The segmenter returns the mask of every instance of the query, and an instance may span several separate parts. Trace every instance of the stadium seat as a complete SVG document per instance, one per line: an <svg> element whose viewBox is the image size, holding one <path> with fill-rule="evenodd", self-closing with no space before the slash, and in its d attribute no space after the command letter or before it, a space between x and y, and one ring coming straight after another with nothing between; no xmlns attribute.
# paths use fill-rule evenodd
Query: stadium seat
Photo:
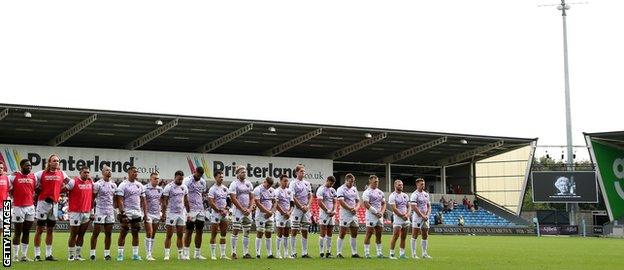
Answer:
<svg viewBox="0 0 624 270"><path fill-rule="evenodd" d="M471 211L462 206L458 206L452 211L448 213L444 213L442 205L438 203L434 203L432 206L432 210L430 218L432 221L436 213L442 212L443 216L443 224L455 226L460 216L464 216L465 226L482 226L505 227L512 227L516 225L508 221L501 217L481 208L475 212L471 212Z"/></svg>

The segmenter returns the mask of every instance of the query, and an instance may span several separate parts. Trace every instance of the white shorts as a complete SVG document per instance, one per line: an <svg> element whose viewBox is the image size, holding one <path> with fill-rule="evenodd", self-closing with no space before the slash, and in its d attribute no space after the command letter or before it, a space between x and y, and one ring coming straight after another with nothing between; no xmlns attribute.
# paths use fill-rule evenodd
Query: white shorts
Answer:
<svg viewBox="0 0 624 270"><path fill-rule="evenodd" d="M409 221L411 220L405 220L397 215L393 215L393 227L407 228L410 227L411 222Z"/></svg>
<svg viewBox="0 0 624 270"><path fill-rule="evenodd" d="M335 224L335 215L333 216L329 216L326 212L321 209L319 209L319 221L320 225L329 226L334 226Z"/></svg>
<svg viewBox="0 0 624 270"><path fill-rule="evenodd" d="M168 226L184 226L186 225L187 217L186 219L187 215L185 213L177 214L173 214L167 213L166 218L165 224Z"/></svg>
<svg viewBox="0 0 624 270"><path fill-rule="evenodd" d="M68 214L69 216L70 226L80 226L89 222L90 220L90 213L73 212L69 212Z"/></svg>
<svg viewBox="0 0 624 270"><path fill-rule="evenodd" d="M202 222L206 221L206 216L205 211L201 210L203 211L191 211L190 214L192 223L193 222L199 221Z"/></svg>
<svg viewBox="0 0 624 270"><path fill-rule="evenodd" d="M259 232L268 232L270 233L274 231L274 227L273 216L269 217L268 219L264 217L264 215L265 214L257 213L255 218L256 224L256 230Z"/></svg>
<svg viewBox="0 0 624 270"><path fill-rule="evenodd" d="M115 222L115 217L114 213L108 213L110 214L103 213L99 213L96 209L94 224L114 224Z"/></svg>
<svg viewBox="0 0 624 270"><path fill-rule="evenodd" d="M381 218L377 218L377 216L367 211L365 215L365 220L367 228L368 227L375 227L379 226L383 227L384 221L383 222L383 217Z"/></svg>
<svg viewBox="0 0 624 270"><path fill-rule="evenodd" d="M129 220L133 220L139 218L143 219L144 215L144 214L142 211L138 210L129 210L125 211L125 213L126 217L127 216Z"/></svg>
<svg viewBox="0 0 624 270"><path fill-rule="evenodd" d="M161 218L161 215L159 214L154 214L148 213L146 220L143 222L148 223L159 223Z"/></svg>
<svg viewBox="0 0 624 270"><path fill-rule="evenodd" d="M420 217L417 215L413 215L412 218L412 228L423 229L429 229L429 220L425 221L424 221L422 217Z"/></svg>
<svg viewBox="0 0 624 270"><path fill-rule="evenodd" d="M26 206L22 207L16 206L17 207L13 207L12 212L13 210L12 217L12 222L17 223L22 223L26 221L34 222L35 212L35 207L33 206Z"/></svg>
<svg viewBox="0 0 624 270"><path fill-rule="evenodd" d="M302 210L295 207L290 218L292 224L292 228L296 230L308 230L308 226L311 222L311 213L312 212L308 211L304 213Z"/></svg>
<svg viewBox="0 0 624 270"><path fill-rule="evenodd" d="M357 215L350 212L345 211L341 211L340 214L340 224L338 224L342 227L359 227L359 221Z"/></svg>
<svg viewBox="0 0 624 270"><path fill-rule="evenodd" d="M210 217L209 219L211 223L216 224L226 221L228 221L227 215L223 215L215 211L214 211L210 213Z"/></svg>
<svg viewBox="0 0 624 270"><path fill-rule="evenodd" d="M56 221L57 219L56 214L57 216L58 210L58 203L51 203L51 204L44 201L39 201L37 202L36 213L36 218L39 220L49 220Z"/></svg>
<svg viewBox="0 0 624 270"><path fill-rule="evenodd" d="M251 212L249 215L244 215L242 211L241 211L237 208L235 208L233 214L232 228L235 229L240 230L244 228L247 229L251 228L252 220L252 216Z"/></svg>
<svg viewBox="0 0 624 270"><path fill-rule="evenodd" d="M285 218L281 213L277 212L276 211L275 217L276 227L280 228L291 227L291 223L290 219Z"/></svg>

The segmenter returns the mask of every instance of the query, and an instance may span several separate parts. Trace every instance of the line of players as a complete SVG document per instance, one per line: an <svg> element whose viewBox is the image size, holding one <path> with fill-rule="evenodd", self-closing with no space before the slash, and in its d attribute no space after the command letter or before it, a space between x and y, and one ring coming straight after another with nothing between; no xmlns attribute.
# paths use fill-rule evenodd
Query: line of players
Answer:
<svg viewBox="0 0 624 270"><path fill-rule="evenodd" d="M158 174L152 174L148 183L144 185L139 182L136 167L129 168L127 179L118 186L111 180L111 168L102 167L102 180L95 182L91 181L89 167L80 168L80 177L70 178L59 168L59 155L51 155L44 170L33 174L30 162L25 159L20 162L20 171L8 176L4 174L4 164L0 164L0 199L13 198L12 220L15 230L13 241L13 261L31 261L27 256L30 230L35 220L37 225L34 240L35 261L43 261L40 250L42 233L46 232L45 260L56 261L52 253L53 235L60 194L67 191L69 199L69 215L70 235L68 241L68 261L82 260L81 251L89 224L93 221L93 230L90 242L90 259L95 261L98 236L104 230L104 260L112 260L110 251L112 228L116 220L121 226L118 241L117 261L124 261L125 238L129 232L132 236L132 260L139 260L139 231L143 222L146 236L145 240L146 260L156 260L152 255L158 223L164 221L166 229L164 261L170 259L171 239L175 231L178 259L190 260L189 249L194 232L194 259L206 259L201 252L202 236L205 223L210 222L211 259L217 260L217 236L219 236L220 258L230 260L226 255L226 237L228 226L232 222L232 232L230 240L231 258L236 259L238 237L242 232L243 258L251 259L249 248L251 224L255 221L257 234L255 244L256 258L260 258L262 238L269 258L296 258L296 236L301 232L301 258L311 258L307 249L308 229L311 219L312 188L309 182L304 179L305 167L299 164L295 169L295 178L291 183L286 175L279 176L279 188L273 188L273 178L268 178L254 189L243 166L236 167L236 179L227 188L223 183L223 172L214 172L215 184L208 189L203 168L198 167L195 173L185 178L182 171L175 172L174 181L161 188ZM344 185L334 190L335 178L331 175L316 192L319 208L320 228L319 247L320 257L331 258L332 233L338 208L340 211L336 258L345 258L341 253L344 237L350 232L351 257L358 258L356 242L358 227L357 209L363 205L366 209L365 257L370 258L370 239L375 236L377 258L383 258L381 243L383 216L387 206L384 194L378 187L378 177L370 175L368 188L364 191L361 200L354 184L355 176L347 173ZM431 210L428 193L424 191L424 179L417 179L417 189L410 198L404 191L401 179L394 182L394 191L389 197L388 203L394 216L392 237L389 259L397 259L394 253L396 241L400 239L400 258L405 258L405 242L410 226L412 230L411 246L412 258L416 258L416 239L421 234L422 258L432 258L427 254L428 218ZM276 256L273 256L272 240L273 228L277 227ZM36 209L33 201L36 196Z"/></svg>

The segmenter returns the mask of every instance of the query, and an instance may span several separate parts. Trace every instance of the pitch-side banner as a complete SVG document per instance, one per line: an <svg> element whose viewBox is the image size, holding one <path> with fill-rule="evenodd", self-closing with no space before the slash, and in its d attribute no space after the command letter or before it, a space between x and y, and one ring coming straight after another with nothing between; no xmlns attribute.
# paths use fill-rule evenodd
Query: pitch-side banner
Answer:
<svg viewBox="0 0 624 270"><path fill-rule="evenodd" d="M595 172L591 171L534 171L532 175L533 202L554 202L577 203L581 202L586 203L594 203L598 201L598 197Z"/></svg>
<svg viewBox="0 0 624 270"><path fill-rule="evenodd" d="M591 139L591 144L593 152L593 159L597 165L597 169L599 173L599 181L607 207L611 220L617 220L624 215L624 149L619 148L592 140Z"/></svg>
<svg viewBox="0 0 624 270"><path fill-rule="evenodd" d="M540 225L540 234L543 235L578 235L579 233L579 227L574 225Z"/></svg>
<svg viewBox="0 0 624 270"><path fill-rule="evenodd" d="M468 227L448 226L431 226L430 233L435 234L450 234L454 235L465 234L490 235L536 235L536 229L529 227L477 227ZM578 226L559 226L558 234L578 234ZM68 221L57 221L55 227L55 231L69 231L70 227ZM386 224L383 228L383 233L391 234L393 229L391 224ZM156 229L157 232L165 232L165 223L159 223ZM359 224L358 230L361 234L366 232L366 224ZM120 223L113 223L112 230L116 232L120 230ZM338 233L340 227L336 226L333 226L334 233ZM204 229L209 231L210 227L210 223L206 223ZM255 232L255 224L252 224L251 230ZM10 226L13 231L15 223L11 223ZM227 229L232 230L231 223ZM546 234L544 230L543 228L541 233ZM92 230L90 223L90 228L87 230ZM35 227L30 229L34 231ZM552 230L548 231L552 234ZM548 226L540 226L543 227L550 227ZM576 229L569 227L576 227Z"/></svg>
<svg viewBox="0 0 624 270"><path fill-rule="evenodd" d="M70 176L78 176L78 170L83 166L90 166L92 177L101 176L101 169L105 164L112 168L113 178L126 178L128 168L134 166L138 168L139 178L147 180L152 172L158 172L162 179L173 179L175 171L182 170L186 175L190 175L198 167L204 167L206 179L212 179L214 170L220 170L224 172L224 181L231 181L235 179L235 166L240 165L247 167L248 179L253 182L260 181L269 176L277 179L283 173L293 178L294 169L297 164L304 164L306 168L305 178L313 184L323 184L326 177L333 174L333 161L326 159L314 159L233 155L168 152L85 148L12 145L0 145L0 160L6 164L9 172L18 171L21 158L30 160L34 171L43 170L48 157L52 153L60 155L62 169Z"/></svg>

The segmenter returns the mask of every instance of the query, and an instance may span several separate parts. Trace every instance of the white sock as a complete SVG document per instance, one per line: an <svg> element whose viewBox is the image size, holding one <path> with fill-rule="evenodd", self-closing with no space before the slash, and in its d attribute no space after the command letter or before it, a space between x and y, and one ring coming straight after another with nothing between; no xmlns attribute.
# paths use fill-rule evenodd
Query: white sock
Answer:
<svg viewBox="0 0 624 270"><path fill-rule="evenodd" d="M426 240L421 240L422 254L425 255L427 254L427 245L428 241Z"/></svg>
<svg viewBox="0 0 624 270"><path fill-rule="evenodd" d="M400 248L400 255L403 256L405 255L405 249L404 248Z"/></svg>
<svg viewBox="0 0 624 270"><path fill-rule="evenodd" d="M232 235L231 238L231 252L233 253L237 253L237 235Z"/></svg>
<svg viewBox="0 0 624 270"><path fill-rule="evenodd" d="M75 249L76 256L81 256L81 249L82 247L80 246L76 246Z"/></svg>
<svg viewBox="0 0 624 270"><path fill-rule="evenodd" d="M184 257L184 248L178 248L177 251L178 255L178 259L179 259Z"/></svg>
<svg viewBox="0 0 624 270"><path fill-rule="evenodd" d="M302 236L302 255L306 255L308 253L307 246L307 238L303 238Z"/></svg>
<svg viewBox="0 0 624 270"><path fill-rule="evenodd" d="M356 238L352 237L350 239L350 243L352 254L352 255L357 254L357 245L356 247L357 241L356 243Z"/></svg>
<svg viewBox="0 0 624 270"><path fill-rule="evenodd" d="M248 235L244 235L243 238L243 254L248 254L249 252L249 237Z"/></svg>
<svg viewBox="0 0 624 270"><path fill-rule="evenodd" d="M277 246L276 252L276 254L279 258L281 255L281 250L282 246L281 245L282 237L278 237L280 236L276 237L276 248Z"/></svg>
<svg viewBox="0 0 624 270"><path fill-rule="evenodd" d="M295 254L296 252L296 237L292 236L291 238L290 236L290 243L291 255Z"/></svg>
<svg viewBox="0 0 624 270"><path fill-rule="evenodd" d="M28 248L29 245L27 244L22 243L21 246L22 252L22 256L26 257L27 256Z"/></svg>
<svg viewBox="0 0 624 270"><path fill-rule="evenodd" d="M13 245L13 258L19 258L20 246L18 245Z"/></svg>
<svg viewBox="0 0 624 270"><path fill-rule="evenodd" d="M165 257L169 257L170 255L170 249L166 248L165 247L164 254L165 252Z"/></svg>
<svg viewBox="0 0 624 270"><path fill-rule="evenodd" d="M91 249L90 252L90 256L95 256L96 254L96 250L95 249Z"/></svg>
<svg viewBox="0 0 624 270"><path fill-rule="evenodd" d="M319 253L324 253L324 243L326 239L324 238L326 237L319 237Z"/></svg>
<svg viewBox="0 0 624 270"><path fill-rule="evenodd" d="M271 238L265 238L265 243L267 251L267 255L269 256L273 255L272 249L272 245Z"/></svg>
<svg viewBox="0 0 624 270"><path fill-rule="evenodd" d="M262 255L260 254L261 252L261 240L260 238L256 238L255 240L255 244L256 256Z"/></svg>
<svg viewBox="0 0 624 270"><path fill-rule="evenodd" d="M134 256L138 256L139 252L139 246L132 246L133 257Z"/></svg>
<svg viewBox="0 0 624 270"><path fill-rule="evenodd" d="M146 237L145 240L145 247L147 256L151 255L150 254L150 245L151 243L150 238Z"/></svg>
<svg viewBox="0 0 624 270"><path fill-rule="evenodd" d="M282 243L284 250L284 255L285 257L289 257L291 255L289 249L289 237L283 237L282 242Z"/></svg>
<svg viewBox="0 0 624 270"><path fill-rule="evenodd" d="M417 248L416 247L416 240L415 238L411 238L411 244L410 242L411 246L412 254L413 256L416 255Z"/></svg>
<svg viewBox="0 0 624 270"><path fill-rule="evenodd" d="M364 251L365 255L370 255L370 244L365 244L364 247Z"/></svg>
<svg viewBox="0 0 624 270"><path fill-rule="evenodd" d="M199 257L201 254L201 248L194 248L194 257Z"/></svg>
<svg viewBox="0 0 624 270"><path fill-rule="evenodd" d="M394 249L390 249L389 252L390 257L394 257L395 253L395 250Z"/></svg>
<svg viewBox="0 0 624 270"><path fill-rule="evenodd" d="M220 244L220 251L221 257L225 257L226 249L226 245L224 244Z"/></svg>
<svg viewBox="0 0 624 270"><path fill-rule="evenodd" d="M106 250L105 248L104 253L105 258L106 256L110 256L110 250Z"/></svg>
<svg viewBox="0 0 624 270"><path fill-rule="evenodd" d="M119 246L118 248L118 252L117 253L119 257L119 255L123 256L124 254L124 247Z"/></svg>
<svg viewBox="0 0 624 270"><path fill-rule="evenodd" d="M214 244L211 244L211 256L216 257L216 246L218 245Z"/></svg>
<svg viewBox="0 0 624 270"><path fill-rule="evenodd" d="M337 241L337 255L342 253L343 238L342 240L342 238L338 238Z"/></svg>
<svg viewBox="0 0 624 270"><path fill-rule="evenodd" d="M382 251L382 244L376 244L376 253L378 256L383 254Z"/></svg>
<svg viewBox="0 0 624 270"><path fill-rule="evenodd" d="M189 257L189 247L183 247L182 252L183 250L183 256L188 257Z"/></svg>
<svg viewBox="0 0 624 270"><path fill-rule="evenodd" d="M41 255L40 247L36 246L34 248L34 254L36 257Z"/></svg>
<svg viewBox="0 0 624 270"><path fill-rule="evenodd" d="M331 251L332 240L331 237L327 236L325 238L326 244L325 242L326 249L326 253L330 253Z"/></svg>
<svg viewBox="0 0 624 270"><path fill-rule="evenodd" d="M68 254L70 258L75 256L75 247L68 247Z"/></svg>
<svg viewBox="0 0 624 270"><path fill-rule="evenodd" d="M46 245L46 257L52 256L52 246L50 245Z"/></svg>

